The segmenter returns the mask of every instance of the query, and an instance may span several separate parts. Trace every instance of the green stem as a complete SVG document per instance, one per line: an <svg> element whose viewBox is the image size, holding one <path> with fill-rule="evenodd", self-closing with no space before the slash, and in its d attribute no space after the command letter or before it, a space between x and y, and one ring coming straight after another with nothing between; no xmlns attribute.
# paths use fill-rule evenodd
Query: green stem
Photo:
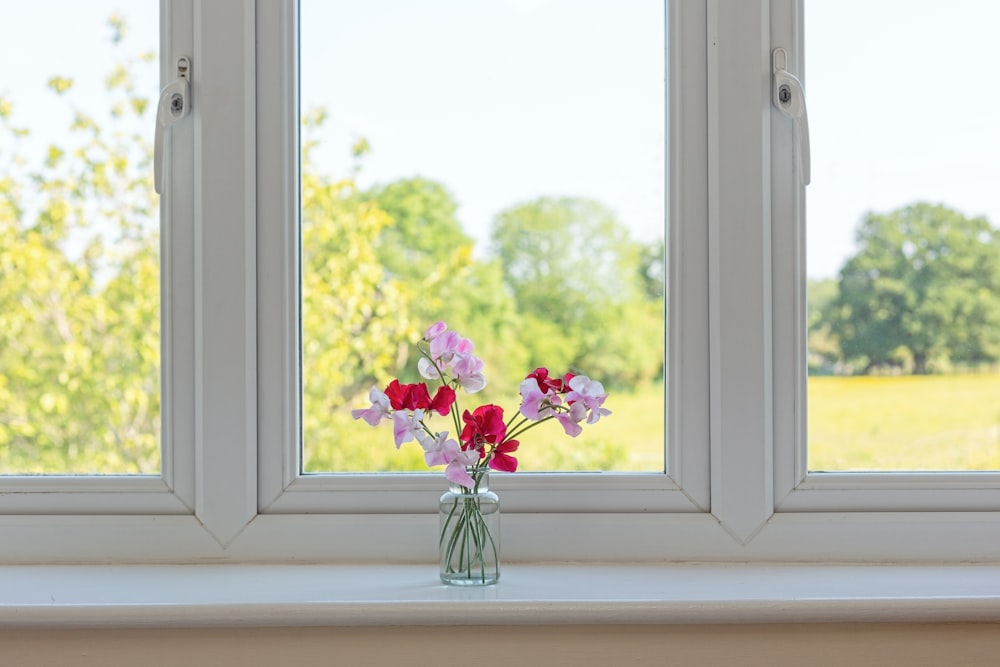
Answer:
<svg viewBox="0 0 1000 667"><path fill-rule="evenodd" d="M545 417L537 421L532 421L525 418L522 422L519 422L511 432L507 433L505 440L510 440L543 423L551 420L555 418L553 414L552 416Z"/></svg>
<svg viewBox="0 0 1000 667"><path fill-rule="evenodd" d="M470 580L477 578L485 585L487 578L487 555L492 555L494 565L491 577L499 576L499 556L495 539L483 514L479 498L470 493L455 498L443 526L438 545L444 547L444 574L463 573L466 578ZM483 472L479 470L475 487L477 491Z"/></svg>

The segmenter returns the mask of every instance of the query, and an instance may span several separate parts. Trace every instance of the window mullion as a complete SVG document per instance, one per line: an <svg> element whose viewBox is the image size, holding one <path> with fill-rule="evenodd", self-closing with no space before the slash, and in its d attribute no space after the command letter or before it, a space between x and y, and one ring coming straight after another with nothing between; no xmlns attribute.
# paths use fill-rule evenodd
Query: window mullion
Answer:
<svg viewBox="0 0 1000 667"><path fill-rule="evenodd" d="M765 75L769 53L768 1L764 0L735 3L710 2L708 8L708 74L709 284L711 416L711 511L738 541L747 542L773 513L770 281L770 173L769 80Z"/></svg>
<svg viewBox="0 0 1000 667"><path fill-rule="evenodd" d="M708 276L707 272L708 240L705 224L708 216L707 147L706 5L696 1L669 3L668 114L669 259L668 350L668 469L672 478L698 507L707 508L710 502L708 432L709 417L708 350Z"/></svg>
<svg viewBox="0 0 1000 667"><path fill-rule="evenodd" d="M230 543L256 514L256 439L256 370L255 127L255 57L254 6L251 0L221 0L197 4L195 15L195 51L192 88L196 153L195 158L195 368L196 514L205 526L222 544Z"/></svg>

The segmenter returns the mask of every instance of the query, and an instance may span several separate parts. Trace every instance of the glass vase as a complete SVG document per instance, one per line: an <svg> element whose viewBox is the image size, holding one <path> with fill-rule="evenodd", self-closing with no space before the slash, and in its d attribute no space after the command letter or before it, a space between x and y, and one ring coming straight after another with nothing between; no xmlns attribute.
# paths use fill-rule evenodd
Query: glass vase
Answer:
<svg viewBox="0 0 1000 667"><path fill-rule="evenodd" d="M470 474L476 482L472 489L452 483L449 490L441 496L439 508L439 534L440 578L447 585L487 585L496 583L500 575L500 507L497 495L489 490L489 472L469 470Z"/></svg>

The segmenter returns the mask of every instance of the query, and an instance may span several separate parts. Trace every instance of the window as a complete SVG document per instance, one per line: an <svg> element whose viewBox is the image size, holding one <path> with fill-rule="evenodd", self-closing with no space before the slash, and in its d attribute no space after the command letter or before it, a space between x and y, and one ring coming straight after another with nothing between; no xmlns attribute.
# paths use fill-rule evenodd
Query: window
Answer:
<svg viewBox="0 0 1000 667"><path fill-rule="evenodd" d="M518 451L519 471L664 471L664 384L665 80L664 5L655 1L620 7L610 14L604 2L512 3L502 0L469 3L440 0L419 5L385 0L365 3L301 2L300 60L302 108L302 246L303 468L310 472L426 470L420 447L387 448L384 429L359 429L349 410L367 402L369 388L401 374L401 382L417 382L414 338L438 319L471 339L485 363L486 386L461 407L494 402L511 411L523 376L538 366L560 375L570 369L602 382L614 394L615 423L598 423L569 442L554 422L531 432ZM334 261L345 253L357 259L349 263Z"/></svg>
<svg viewBox="0 0 1000 667"><path fill-rule="evenodd" d="M991 157L1000 147L1000 133L987 109L994 107L993 88L979 83L1000 65L1000 56L984 47L984 26L992 24L992 5L981 2L925 6L898 22L882 20L907 9L903 4L884 2L864 7L870 21L854 21L860 6L806 2L804 9L814 180L807 194L807 263L810 334L809 469L814 470L1000 470L1000 441L996 437L996 309L1000 293L996 272L1000 266L995 228L1000 220L1000 200L993 185L1000 173ZM895 75L881 79L850 76L866 61ZM940 53L961 49L967 65L955 69L938 60ZM940 91L950 89L967 91L961 114ZM851 32L851 49L843 49L837 36ZM857 162L859 169L845 169L845 162ZM857 104L878 97L877 105Z"/></svg>
<svg viewBox="0 0 1000 667"><path fill-rule="evenodd" d="M788 72L805 80L803 6L793 0L707 3L679 0L668 4L665 14L667 101L667 251L666 464L663 472L535 473L496 478L504 509L504 552L509 559L678 560L994 560L1000 486L994 473L811 473L807 466L805 204L794 125L771 102L772 49L786 48ZM444 485L437 474L304 474L300 444L299 283L299 193L298 2L227 0L200 3L172 0L161 4L161 87L177 77L177 58L191 56L191 115L170 128L163 215L164 455L159 476L0 479L4 557L10 561L190 559L395 561L434 558L435 500Z"/></svg>
<svg viewBox="0 0 1000 667"><path fill-rule="evenodd" d="M1 39L7 60L22 59L23 66L12 69L3 86L3 199L0 321L0 474L156 474L160 472L160 228L154 195L148 187L147 147L132 140L154 122L157 53L156 3L149 2L129 20L108 3L84 8L74 3L44 3L23 7L16 22L5 22ZM53 43L65 44L86 58L66 57L70 51L48 48Z"/></svg>

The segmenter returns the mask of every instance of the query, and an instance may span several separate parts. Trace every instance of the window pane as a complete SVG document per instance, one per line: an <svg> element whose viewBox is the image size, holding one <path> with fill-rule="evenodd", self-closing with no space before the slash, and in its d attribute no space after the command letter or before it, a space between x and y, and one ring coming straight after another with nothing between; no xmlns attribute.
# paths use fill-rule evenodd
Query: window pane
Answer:
<svg viewBox="0 0 1000 667"><path fill-rule="evenodd" d="M998 122L1000 53L993 45L1000 7L990 1L923 2L854 0L834 3L806 0L806 81L813 160L813 183L808 187L809 361L809 468L816 470L1000 470L1000 239L996 226L1000 221L1000 126Z"/></svg>
<svg viewBox="0 0 1000 667"><path fill-rule="evenodd" d="M509 418L519 408L518 384L537 366L557 375L572 371L602 382L610 395L605 406L614 411L571 441L554 420L523 436L518 454L521 470L664 470L665 29L662 2L624 3L539 0L333 2L305 0L301 3L303 440L306 471L425 470L422 448L409 442L397 453L390 425L375 429L351 419L350 410L367 406L370 387L385 388L391 378L418 383L416 341L439 319L473 342L488 382L482 393L457 396L462 410L496 402ZM456 433L444 416L432 428Z"/></svg>
<svg viewBox="0 0 1000 667"><path fill-rule="evenodd" d="M158 200L152 190L151 143L157 96L158 3L128 3L128 15L118 13L113 2L46 1L21 3L0 22L0 53L5 64L0 96L0 473L156 473L160 468L159 251Z"/></svg>

